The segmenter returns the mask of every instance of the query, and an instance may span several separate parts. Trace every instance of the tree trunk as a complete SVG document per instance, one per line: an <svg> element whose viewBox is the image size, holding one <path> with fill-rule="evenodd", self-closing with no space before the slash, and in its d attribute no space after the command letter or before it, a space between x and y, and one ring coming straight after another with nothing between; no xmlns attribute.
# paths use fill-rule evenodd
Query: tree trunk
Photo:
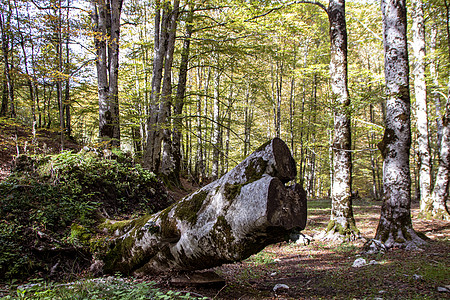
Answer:
<svg viewBox="0 0 450 300"><path fill-rule="evenodd" d="M107 9L105 0L98 0L98 6L96 1L92 1L92 12L91 17L94 28L93 30L95 35L94 38L96 53L96 63L98 91L99 113L99 136L101 140L113 139L112 122L112 116L109 97L108 68L108 64L107 49L106 45L107 41L107 30L106 11Z"/></svg>
<svg viewBox="0 0 450 300"><path fill-rule="evenodd" d="M64 133L65 129L64 118L63 92L62 87L63 62L63 52L62 54L63 49L62 28L62 2L63 1L59 0L58 5L58 9L57 16L58 14L57 43L56 48L58 63L58 72L56 80L57 80L57 96L59 111L59 116L60 138L60 149L63 150L64 148Z"/></svg>
<svg viewBox="0 0 450 300"><path fill-rule="evenodd" d="M449 77L446 107L444 116L442 118L442 133L440 143L439 164L432 195L432 207L431 216L437 219L443 219L450 220L450 214L446 205L449 193L450 167L450 79ZM450 8L447 2L445 2L447 11L446 17L447 37L447 44L449 55L450 53L450 33L449 18Z"/></svg>
<svg viewBox="0 0 450 300"><path fill-rule="evenodd" d="M109 66L109 98L111 114L111 131L112 136L111 145L115 147L120 147L120 120L119 101L118 92L119 94L118 85L119 59L119 49L120 27L120 19L123 0L110 0L110 21L110 30L109 53L110 54L108 58L110 63Z"/></svg>
<svg viewBox="0 0 450 300"><path fill-rule="evenodd" d="M159 106L164 64L164 60L167 50L167 44L170 15L168 3L161 4L160 1L156 1L155 28L155 41L152 79L151 86L150 104L149 115L147 122L147 128L148 130L146 148L144 154L144 165L151 170L157 172L160 166L161 143L159 145L156 136L159 129L158 119L159 111ZM162 9L162 16L161 13L161 7Z"/></svg>
<svg viewBox="0 0 450 300"><path fill-rule="evenodd" d="M385 78L387 95L386 104L385 130L383 140L378 144L384 160L383 179L383 204L375 238L385 244L387 248L396 246L403 247L411 245L415 246L425 243L412 228L410 208L411 202L411 181L409 163L409 159L411 143L410 112L409 77L409 71L406 28L407 24L406 13L406 4L404 0L397 1L391 0L382 0L381 5L383 25L383 36L385 55Z"/></svg>
<svg viewBox="0 0 450 300"><path fill-rule="evenodd" d="M345 0L329 0L328 16L330 25L330 36L331 50L330 71L332 96L335 102L334 107L334 130L333 153L333 167L334 171L332 183L332 204L330 221L326 230L325 239L354 239L359 233L354 220L351 195L352 191L352 175L351 138L350 99L348 93L347 56L347 36L345 14Z"/></svg>
<svg viewBox="0 0 450 300"><path fill-rule="evenodd" d="M205 171L204 173L203 149L202 118L201 119L202 111L202 99L200 91L197 96L197 136L197 149L196 154L195 175L199 184L203 183ZM203 90L202 89L202 79L203 69L201 66L197 71L197 83L199 91Z"/></svg>
<svg viewBox="0 0 450 300"><path fill-rule="evenodd" d="M164 69L164 76L158 120L158 126L159 130L157 136L156 142L159 143L164 142L163 155L159 172L168 182L177 186L181 186L179 176L174 172L175 168L175 163L172 146L173 147L171 135L172 135L169 118L172 104L172 69L173 57L175 46L176 32L178 15L179 1L175 0L173 8L171 10L170 24L169 29L167 47Z"/></svg>
<svg viewBox="0 0 450 300"><path fill-rule="evenodd" d="M450 167L450 94L450 92L447 100L446 109L443 119L443 133L441 143L439 164L434 186L431 200L432 206L431 214L433 218L448 220L450 219L450 214L446 205L446 201L449 195ZM450 90L450 80L449 82L449 92Z"/></svg>
<svg viewBox="0 0 450 300"><path fill-rule="evenodd" d="M186 33L184 39L179 71L177 91L174 100L174 113L172 145L174 163L173 176L179 180L181 174L182 166L181 138L182 136L182 116L185 98L189 60L190 46L193 28L192 24L193 16L193 11L191 8L186 19ZM200 100L198 105L201 105Z"/></svg>
<svg viewBox="0 0 450 300"><path fill-rule="evenodd" d="M10 107L10 117L15 118L16 116L14 98L14 94L13 83L11 75L11 65L9 60L10 44L10 28L11 14L12 14L10 2L8 0L7 5L7 9L1 10L0 19L0 26L2 37L2 47L3 57L4 71L6 79L7 95L9 97L2 99L2 106L1 115L6 117L8 102Z"/></svg>
<svg viewBox="0 0 450 300"><path fill-rule="evenodd" d="M215 87L214 91L213 114L213 120L214 120L212 136L213 155L212 162L211 177L214 181L218 178L219 174L219 163L221 148L220 150L221 141L220 118L219 104L220 90L220 83L221 71L219 65L219 57L217 57L217 67L215 75Z"/></svg>
<svg viewBox="0 0 450 300"><path fill-rule="evenodd" d="M286 144L279 139L274 139L261 147L224 176L181 200L170 207L156 214L135 220L125 227L125 233L111 242L107 252L100 258L104 264L104 271L108 273L119 271L124 273L145 274L172 271L186 271L204 269L242 260L263 249L266 245L282 241L294 230L302 230L306 223L306 198L302 187L298 184L286 188L285 183L296 177L295 163Z"/></svg>
<svg viewBox="0 0 450 300"><path fill-rule="evenodd" d="M427 97L425 74L425 35L423 5L422 0L413 0L411 13L413 21L413 37L414 63L413 71L414 75L414 85L416 105L416 112L418 137L417 141L418 145L419 173L420 211L425 214L431 210L430 196L431 192L431 159L428 132L428 120Z"/></svg>

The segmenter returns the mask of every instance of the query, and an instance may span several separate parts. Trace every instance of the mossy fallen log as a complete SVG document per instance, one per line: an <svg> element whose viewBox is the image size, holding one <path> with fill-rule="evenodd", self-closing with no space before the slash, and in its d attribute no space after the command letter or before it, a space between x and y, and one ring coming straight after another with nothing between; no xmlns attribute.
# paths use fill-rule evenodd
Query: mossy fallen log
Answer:
<svg viewBox="0 0 450 300"><path fill-rule="evenodd" d="M106 252L99 256L96 265L101 265L104 272L109 273L119 271L125 273L145 274L172 271L187 271L204 269L242 260L260 251L267 245L285 240L293 230L303 230L306 224L306 196L302 187L297 184L288 187L284 184L296 177L295 162L286 144L277 138L265 144L221 178L200 189L159 213L134 220L123 228L124 234L114 239L110 244Z"/></svg>

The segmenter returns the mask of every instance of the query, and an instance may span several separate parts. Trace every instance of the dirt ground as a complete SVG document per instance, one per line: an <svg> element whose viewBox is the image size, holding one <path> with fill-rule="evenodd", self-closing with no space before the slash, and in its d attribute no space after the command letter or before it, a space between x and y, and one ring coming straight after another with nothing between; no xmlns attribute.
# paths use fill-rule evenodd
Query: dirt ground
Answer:
<svg viewBox="0 0 450 300"><path fill-rule="evenodd" d="M314 240L308 245L297 245L293 243L283 243L269 246L261 252L240 263L224 265L213 270L225 279L225 285L221 287L198 287L186 286L182 289L206 297L216 299L450 299L450 292L438 292L438 288L450 285L450 221L424 220L417 218L418 209L417 204L412 205L413 225L416 230L425 233L430 239L427 245L420 251L408 251L401 249L393 249L383 255L361 256L361 249L366 239L374 236L379 217L380 203L361 200L354 207L357 224L364 238L348 243L338 243L332 244ZM309 221L304 233L312 236L325 228L329 219L330 203L326 200L309 201ZM353 261L361 257L374 264L358 268L352 267ZM168 289L180 289L167 284L168 278L147 278L159 282L159 286ZM281 288L274 292L276 284L283 284L290 288Z"/></svg>

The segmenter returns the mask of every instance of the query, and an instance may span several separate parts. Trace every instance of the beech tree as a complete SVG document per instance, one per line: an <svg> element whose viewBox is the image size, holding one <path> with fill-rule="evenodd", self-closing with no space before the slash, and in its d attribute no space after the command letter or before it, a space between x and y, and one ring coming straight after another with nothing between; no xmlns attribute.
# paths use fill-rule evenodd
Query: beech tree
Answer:
<svg viewBox="0 0 450 300"><path fill-rule="evenodd" d="M112 146L120 146L120 131L118 85L119 51L120 25L120 18L123 0L92 0L92 8L91 17L94 28L94 38L96 54L96 62L98 89L99 107L99 136L101 140L110 141Z"/></svg>
<svg viewBox="0 0 450 300"><path fill-rule="evenodd" d="M383 140L378 144L384 160L383 173L383 201L380 218L376 233L375 239L381 241L388 248L396 246L402 247L423 245L424 241L415 231L412 226L411 215L411 181L409 163L411 140L410 101L409 86L409 66L407 46L407 31L406 0L382 0L381 5L383 28L383 36L385 63L386 98L385 107L385 130Z"/></svg>
<svg viewBox="0 0 450 300"><path fill-rule="evenodd" d="M149 115L147 119L147 137L146 146L144 152L144 165L152 171L159 172L161 165L161 148L164 135L163 128L167 121L168 114L170 110L171 84L171 72L175 43L179 4L179 0L174 0L173 4L169 1L156 1L154 25L155 30L154 39L154 49L153 70L151 84L151 91L149 103Z"/></svg>
<svg viewBox="0 0 450 300"><path fill-rule="evenodd" d="M412 3L412 8L411 12L413 24L412 26L413 36L412 46L414 54L413 70L416 112L417 123L418 139L419 179L420 201L420 212L425 213L430 210L429 200L431 192L431 158L428 133L428 120L427 95L427 90L425 78L425 30L423 4L422 0L414 0Z"/></svg>
<svg viewBox="0 0 450 300"><path fill-rule="evenodd" d="M353 212L352 203L352 176L351 137L350 104L348 89L347 52L347 35L345 15L345 0L330 0L329 4L328 13L330 24L330 35L331 53L330 68L332 96L336 104L334 111L334 130L333 153L333 161L334 171L332 183L332 206L330 222L327 228L328 234L337 235L342 238L354 238L359 232L356 228Z"/></svg>

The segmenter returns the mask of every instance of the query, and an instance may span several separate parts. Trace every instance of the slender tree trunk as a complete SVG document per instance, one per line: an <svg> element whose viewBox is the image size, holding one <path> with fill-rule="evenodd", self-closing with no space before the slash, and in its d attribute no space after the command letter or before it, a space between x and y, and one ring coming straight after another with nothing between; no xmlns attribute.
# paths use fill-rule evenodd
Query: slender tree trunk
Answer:
<svg viewBox="0 0 450 300"><path fill-rule="evenodd" d="M374 148L376 138L374 132L371 132L368 136L369 144L369 148L371 149L370 153L372 180L372 194L374 199L378 201L379 199L380 201L380 192L378 188L379 184L378 181L378 165L376 157L374 153L375 149L377 148ZM369 117L370 123L374 124L375 122L373 105L371 103L369 106Z"/></svg>
<svg viewBox="0 0 450 300"><path fill-rule="evenodd" d="M419 172L420 198L420 212L425 213L431 210L430 196L431 194L431 159L428 132L428 121L427 94L425 76L425 35L423 5L422 0L413 0L411 14L412 14L413 24L412 28L413 32L413 47L415 60L413 69L414 77L414 85L416 104L416 112L418 136L417 142L418 146Z"/></svg>
<svg viewBox="0 0 450 300"><path fill-rule="evenodd" d="M120 121L118 80L119 60L119 50L120 28L120 19L123 1L124 0L110 0L110 10L111 14L110 23L110 35L109 52L110 54L109 59L110 63L109 70L109 87L111 111L112 117L111 116L112 138L111 144L115 147L120 147Z"/></svg>
<svg viewBox="0 0 450 300"><path fill-rule="evenodd" d="M411 203L411 180L409 164L411 141L410 112L409 77L409 70L407 46L407 33L406 4L404 0L381 0L381 6L383 25L383 37L385 54L385 76L387 96L386 104L385 130L383 140L378 144L384 160L383 181L383 203L379 222L376 233L375 239L381 241L388 248L396 246L400 247L421 245L425 242L417 235L412 226L410 207Z"/></svg>
<svg viewBox="0 0 450 300"><path fill-rule="evenodd" d="M7 108L9 103L10 108L10 112L9 114L12 118L16 117L14 97L14 93L13 82L11 75L11 64L9 59L10 47L10 30L11 10L11 6L9 1L7 1L6 10L1 9L0 20L0 28L2 36L2 46L3 58L4 70L6 79L6 83L8 98L4 98L2 102L2 108L0 112L0 115L5 116L7 115Z"/></svg>
<svg viewBox="0 0 450 300"><path fill-rule="evenodd" d="M92 1L92 12L91 17L94 28L93 30L95 35L94 38L96 53L96 63L99 105L99 136L101 140L107 140L113 138L112 123L112 116L110 104L109 93L108 70L107 41L107 12L106 14L107 6L104 0Z"/></svg>
<svg viewBox="0 0 450 300"><path fill-rule="evenodd" d="M174 100L174 123L172 147L173 147L174 167L174 173L177 178L180 178L182 167L182 154L181 149L182 127L182 116L185 98L189 60L190 46L193 28L192 24L193 16L193 11L191 8L186 19L186 31L184 39L179 72L177 91ZM200 101L196 104L201 106ZM197 176L199 174L195 172Z"/></svg>
<svg viewBox="0 0 450 300"><path fill-rule="evenodd" d="M251 87L249 81L247 84L245 100L244 117L244 154L243 152L244 157L246 157L251 147L251 139L250 139L253 120L253 112L252 101L250 98L250 91Z"/></svg>
<svg viewBox="0 0 450 300"><path fill-rule="evenodd" d="M202 117L201 119L202 111L202 99L200 91L202 90L202 80L203 68L199 68L197 71L197 82L199 91L197 97L197 146L195 174L199 184L202 184L204 177L204 166L203 156L202 123Z"/></svg>
<svg viewBox="0 0 450 300"><path fill-rule="evenodd" d="M438 31L436 22L431 24L430 45L430 55L431 57L429 65L430 67L430 76L433 82L432 86L433 90L433 97L435 104L436 119L437 137L437 148L440 149L441 147L442 133L443 129L441 108L440 93L436 90L439 88L438 73L438 68L439 58L437 52L436 53L437 37Z"/></svg>
<svg viewBox="0 0 450 300"><path fill-rule="evenodd" d="M60 138L60 147L62 151L64 148L64 132L65 130L64 117L63 94L62 87L63 61L63 55L62 50L63 52L62 28L62 1L60 0L59 0L58 14L57 42L57 48L58 64L57 87L57 95L59 111Z"/></svg>
<svg viewBox="0 0 450 300"><path fill-rule="evenodd" d="M149 116L147 122L147 126L148 130L146 148L144 154L144 165L151 170L157 172L159 171L161 160L160 161L161 149L161 139L157 138L160 124L158 123L159 111L159 106L164 66L164 61L167 50L167 44L169 36L170 20L170 3L168 2L160 3L160 1L156 1L155 28L155 41L152 79L151 86L150 103Z"/></svg>
<svg viewBox="0 0 450 300"><path fill-rule="evenodd" d="M449 78L445 113L442 119L442 136L440 142L440 147L439 164L432 195L432 208L431 215L437 219L443 219L450 220L450 214L446 202L449 196L450 166L450 78ZM450 7L447 1L445 1L446 11L447 47L450 55Z"/></svg>
<svg viewBox="0 0 450 300"><path fill-rule="evenodd" d="M449 220L450 218L450 214L446 205L446 201L449 195L450 167L450 97L450 79L449 81L449 91L447 100L445 113L443 119L443 133L441 143L439 164L437 172L431 200L432 208L431 214L433 218Z"/></svg>
<svg viewBox="0 0 450 300"><path fill-rule="evenodd" d="M217 67L215 75L215 87L214 91L213 114L213 121L214 119L212 138L213 153L211 175L212 179L215 180L219 177L219 163L221 148L220 150L221 141L220 118L219 102L220 92L220 83L221 71L219 65L219 58L217 53Z"/></svg>
<svg viewBox="0 0 450 300"><path fill-rule="evenodd" d="M158 120L160 130L158 132L157 139L158 137L157 143L161 143L161 139L164 141L163 156L161 163L160 172L170 183L177 186L181 186L179 175L180 174L175 172L175 159L173 154L170 124L169 118L172 104L172 76L171 78L173 57L175 45L179 0L175 0L173 8L171 10L170 24L169 28L167 48L165 60L163 85Z"/></svg>
<svg viewBox="0 0 450 300"><path fill-rule="evenodd" d="M69 68L70 62L70 49L69 45L70 39L70 18L69 14L70 0L67 0L67 11L66 18L67 22L66 27L66 45L65 43L66 61L65 72L67 77L65 81L64 102L65 120L66 134L70 137L72 133L71 117L70 106L71 108L70 101L70 75L69 77L70 72Z"/></svg>
<svg viewBox="0 0 450 300"><path fill-rule="evenodd" d="M33 122L36 121L35 107L35 103L34 90L28 66L28 57L27 52L25 48L25 39L22 30L20 21L18 21L17 25L17 29L20 39L20 43L22 50L24 67L25 69L26 79L26 83L28 87L30 100L31 103L32 113ZM19 20L18 6L16 0L14 2L15 5L16 15L17 20Z"/></svg>

